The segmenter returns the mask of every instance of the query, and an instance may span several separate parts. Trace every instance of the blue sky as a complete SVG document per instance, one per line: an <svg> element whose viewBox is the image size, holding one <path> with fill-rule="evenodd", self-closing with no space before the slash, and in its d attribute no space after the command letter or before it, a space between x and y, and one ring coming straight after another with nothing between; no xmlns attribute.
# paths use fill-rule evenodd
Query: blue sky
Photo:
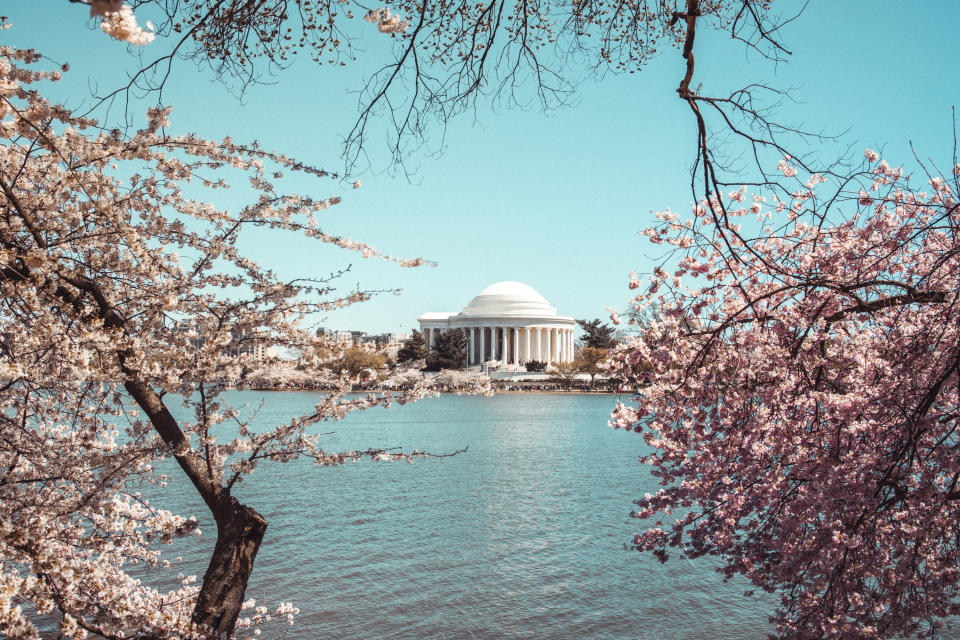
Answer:
<svg viewBox="0 0 960 640"><path fill-rule="evenodd" d="M441 154L415 153L410 156L411 178L386 171L386 156L378 146L370 148L375 168L359 175L364 187L354 191L347 184L304 182L303 189L314 195L342 194L343 200L323 221L326 231L365 241L390 254L436 260L440 265L409 270L287 236L251 236L244 249L288 277L322 275L351 264L344 288L403 289L401 296L385 295L313 322L340 329L407 332L424 311L457 311L489 283L515 279L533 286L566 316L605 317L605 307L625 308L628 297L627 273L652 269L651 246L635 232L652 223L651 212L669 207L685 212L691 202L688 168L694 153L693 121L674 91L684 70L679 51L665 45L649 66L637 74L584 79L570 107L546 114L538 109L490 109L488 104L451 122L441 145L441 127L434 128L431 149ZM865 145L880 150L891 163L911 166L910 141L922 159L931 158L947 169L952 163L951 107L960 103L956 70L960 48L954 29L960 22L960 2L812 1L804 14L783 32L792 54L787 64L774 65L746 51L724 34L698 29L696 48L697 73L692 86L703 83L705 92L722 93L757 80L793 89L793 101L780 108L781 120L844 135L836 142L817 146L828 157L849 146L859 155ZM257 139L265 146L334 171L342 168L340 141L356 117L356 95L371 60L338 69L318 68L305 59L239 98L189 63L179 63L164 95L174 107L172 131L194 131L209 138ZM0 34L7 43L37 48L58 62L70 62L71 71L59 89L63 100L76 107L88 99L90 86L115 87L137 63L124 46L87 27L86 8L60 0L2 3L14 27ZM374 58L385 42L370 24L362 42Z"/></svg>

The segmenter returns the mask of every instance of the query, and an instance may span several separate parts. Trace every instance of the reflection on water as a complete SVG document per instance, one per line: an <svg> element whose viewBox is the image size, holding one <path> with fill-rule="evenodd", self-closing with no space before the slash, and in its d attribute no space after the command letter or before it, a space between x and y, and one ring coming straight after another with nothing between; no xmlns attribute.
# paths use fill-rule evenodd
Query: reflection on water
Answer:
<svg viewBox="0 0 960 640"><path fill-rule="evenodd" d="M405 406L353 414L343 422L315 425L316 432L336 431L322 441L328 450L397 446L443 452L469 446L469 452L453 458L389 464L367 462L329 469L305 462L263 466L236 489L239 498L264 513L270 525L247 593L269 607L282 600L292 600L302 611L287 638L656 638L661 640L712 638L763 638L771 630L767 620L772 597L744 598L745 582L724 583L709 560L692 562L675 559L662 566L651 556L625 550L638 523L628 518L634 496L657 489L655 482L636 458L645 446L641 438L605 427L614 400L609 396L501 395L492 398L445 396ZM183 572L202 576L214 529L197 500L173 481L161 498L186 514L198 515L207 537L176 551L184 556ZM254 407L265 401L257 422L265 429L298 411L307 411L317 400L317 394L232 392L230 398Z"/></svg>

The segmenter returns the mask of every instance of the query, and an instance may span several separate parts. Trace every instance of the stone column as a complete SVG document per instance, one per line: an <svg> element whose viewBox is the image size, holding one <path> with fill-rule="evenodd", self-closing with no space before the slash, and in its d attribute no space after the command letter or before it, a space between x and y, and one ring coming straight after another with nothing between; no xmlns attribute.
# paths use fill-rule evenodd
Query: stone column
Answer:
<svg viewBox="0 0 960 640"><path fill-rule="evenodd" d="M531 351L530 347L531 333L531 328L526 326L525 333L525 346L524 350L525 356L525 361L531 361Z"/></svg>
<svg viewBox="0 0 960 640"><path fill-rule="evenodd" d="M422 329L423 336L425 340L426 347L429 352L432 347L431 337L431 329L427 328Z"/></svg>
<svg viewBox="0 0 960 640"><path fill-rule="evenodd" d="M479 349L480 345L480 337L482 334L482 327L473 327L474 337L474 349L472 353L473 360L474 364L481 362L482 354L478 354Z"/></svg>
<svg viewBox="0 0 960 640"><path fill-rule="evenodd" d="M516 364L520 365L525 362L524 353L524 332L522 327L515 327L514 330L516 334L515 346L516 350L515 359Z"/></svg>
<svg viewBox="0 0 960 640"><path fill-rule="evenodd" d="M514 327L513 338L513 347L514 361L516 364L520 364L519 333L519 329Z"/></svg>
<svg viewBox="0 0 960 640"><path fill-rule="evenodd" d="M552 364L554 360L553 355L553 351L552 330L549 326L546 329L546 362L548 366Z"/></svg>
<svg viewBox="0 0 960 640"><path fill-rule="evenodd" d="M479 361L481 364L486 361L485 354L485 332L486 328L482 324L479 328L479 333L480 337L479 342Z"/></svg>

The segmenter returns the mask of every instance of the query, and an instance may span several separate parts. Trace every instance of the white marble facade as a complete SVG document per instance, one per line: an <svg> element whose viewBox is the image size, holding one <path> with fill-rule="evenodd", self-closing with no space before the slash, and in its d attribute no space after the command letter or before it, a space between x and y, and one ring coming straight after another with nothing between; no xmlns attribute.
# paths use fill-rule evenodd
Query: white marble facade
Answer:
<svg viewBox="0 0 960 640"><path fill-rule="evenodd" d="M576 323L572 317L559 316L556 311L536 290L520 282L506 281L488 286L470 301L459 313L445 312L428 312L419 317L418 321L428 347L432 348L440 332L456 328L465 330L469 339L468 366L496 360L502 364L522 365L531 360L543 361L549 364L573 361Z"/></svg>

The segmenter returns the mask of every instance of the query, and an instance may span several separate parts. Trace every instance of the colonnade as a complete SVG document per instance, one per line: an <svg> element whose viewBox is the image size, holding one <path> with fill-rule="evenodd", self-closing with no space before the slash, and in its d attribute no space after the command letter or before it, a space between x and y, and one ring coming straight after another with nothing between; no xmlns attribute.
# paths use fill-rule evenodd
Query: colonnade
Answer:
<svg viewBox="0 0 960 640"><path fill-rule="evenodd" d="M574 357L574 328L565 326L540 326L480 325L460 327L467 335L469 342L467 364L471 365L493 360L508 364L517 364L522 365L531 360L543 361L549 364L571 362ZM428 349L433 348L439 335L446 329L423 327L423 333Z"/></svg>

